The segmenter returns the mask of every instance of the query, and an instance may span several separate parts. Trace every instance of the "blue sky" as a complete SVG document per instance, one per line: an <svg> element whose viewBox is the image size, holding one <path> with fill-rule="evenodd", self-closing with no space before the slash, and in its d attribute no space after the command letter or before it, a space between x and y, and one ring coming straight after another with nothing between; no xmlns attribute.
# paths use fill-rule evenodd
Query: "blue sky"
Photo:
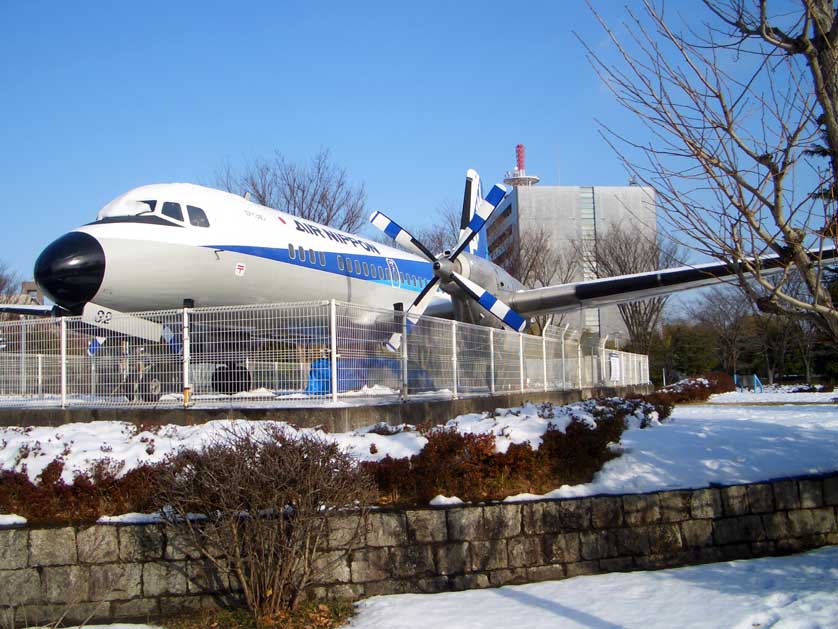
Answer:
<svg viewBox="0 0 838 629"><path fill-rule="evenodd" d="M512 2L227 2L68 3L0 0L0 23L7 25L0 41L0 208L3 218L0 259L27 278L40 249L61 233L93 219L99 208L116 195L141 184L172 181L211 182L224 161L235 166L278 149L291 159L304 160L326 146L355 182L366 183L369 210L381 209L414 228L430 222L441 203L461 198L464 170L474 166L490 184L514 166L514 145L527 145L527 171L541 176L544 183L618 185L628 181L624 169L598 135L595 117L624 128L634 124L600 85L572 31L599 45L605 38L582 0L521 2L517 15ZM622 4L607 2L600 9L610 21L622 16Z"/></svg>

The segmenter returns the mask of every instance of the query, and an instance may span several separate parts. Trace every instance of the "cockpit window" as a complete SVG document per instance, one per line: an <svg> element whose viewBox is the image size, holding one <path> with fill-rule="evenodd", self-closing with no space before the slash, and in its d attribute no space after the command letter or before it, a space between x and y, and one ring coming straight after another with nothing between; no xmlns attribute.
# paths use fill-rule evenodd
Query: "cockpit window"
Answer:
<svg viewBox="0 0 838 629"><path fill-rule="evenodd" d="M181 207L179 203L169 202L165 202L162 207L161 211L163 215L168 217L179 221L183 221L183 215Z"/></svg>
<svg viewBox="0 0 838 629"><path fill-rule="evenodd" d="M144 200L140 202L147 205L148 205L149 209L148 211L152 212L155 210L157 202L156 200Z"/></svg>
<svg viewBox="0 0 838 629"><path fill-rule="evenodd" d="M209 222L205 212L200 208L191 205L187 205L187 210L189 218L190 224L197 227L209 227Z"/></svg>

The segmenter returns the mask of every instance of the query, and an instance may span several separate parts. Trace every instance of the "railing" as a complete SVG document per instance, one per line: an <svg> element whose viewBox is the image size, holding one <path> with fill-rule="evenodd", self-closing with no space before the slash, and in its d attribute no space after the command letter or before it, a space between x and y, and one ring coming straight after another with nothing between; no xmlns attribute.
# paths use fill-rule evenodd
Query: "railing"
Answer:
<svg viewBox="0 0 838 629"><path fill-rule="evenodd" d="M114 315L104 311L96 322L78 317L0 322L0 336L5 341L0 353L0 407L62 407L173 406L205 407L338 405L418 398L449 398L505 392L529 392L584 388L599 385L617 386L648 383L648 357L604 348L604 343L581 343L579 333L564 328L543 337L522 334L425 316L405 334L403 313L340 302L325 302L186 309ZM400 348L395 353L383 347L393 333L402 333Z"/></svg>

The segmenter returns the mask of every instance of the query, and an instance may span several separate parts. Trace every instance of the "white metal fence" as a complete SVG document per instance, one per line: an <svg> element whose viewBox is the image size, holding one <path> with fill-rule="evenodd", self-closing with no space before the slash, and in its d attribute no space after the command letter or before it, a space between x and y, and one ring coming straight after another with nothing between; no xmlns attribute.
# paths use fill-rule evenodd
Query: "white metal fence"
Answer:
<svg viewBox="0 0 838 629"><path fill-rule="evenodd" d="M405 335L403 313L332 301L287 304L158 311L115 316L104 310L88 321L80 317L0 322L0 406L103 406L290 406L361 403L423 397L458 397L499 392L528 392L582 388L597 385L621 386L648 382L648 357L604 348L603 342L581 342L579 334L565 328L540 337L426 317ZM402 342L396 354L383 347L393 333L402 333Z"/></svg>

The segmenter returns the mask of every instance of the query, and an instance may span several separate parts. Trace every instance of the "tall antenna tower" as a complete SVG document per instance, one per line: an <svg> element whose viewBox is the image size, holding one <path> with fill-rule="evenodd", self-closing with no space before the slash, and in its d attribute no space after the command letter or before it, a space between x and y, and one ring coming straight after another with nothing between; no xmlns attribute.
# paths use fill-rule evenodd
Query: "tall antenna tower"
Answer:
<svg viewBox="0 0 838 629"><path fill-rule="evenodd" d="M512 171L507 171L503 182L513 187L526 186L531 186L537 184L540 180L539 176L527 175L525 171L525 148L523 144L518 144L516 147L516 168Z"/></svg>

